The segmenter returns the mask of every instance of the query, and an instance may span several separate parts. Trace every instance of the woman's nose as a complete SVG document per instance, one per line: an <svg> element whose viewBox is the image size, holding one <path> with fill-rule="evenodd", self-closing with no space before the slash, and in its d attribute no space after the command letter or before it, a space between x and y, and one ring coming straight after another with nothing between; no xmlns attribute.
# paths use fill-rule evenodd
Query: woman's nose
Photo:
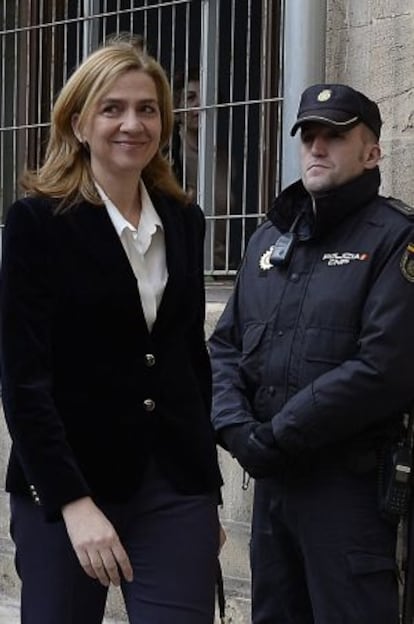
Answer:
<svg viewBox="0 0 414 624"><path fill-rule="evenodd" d="M141 130L143 126L141 117L134 111L126 112L122 119L121 129L127 131L136 131Z"/></svg>

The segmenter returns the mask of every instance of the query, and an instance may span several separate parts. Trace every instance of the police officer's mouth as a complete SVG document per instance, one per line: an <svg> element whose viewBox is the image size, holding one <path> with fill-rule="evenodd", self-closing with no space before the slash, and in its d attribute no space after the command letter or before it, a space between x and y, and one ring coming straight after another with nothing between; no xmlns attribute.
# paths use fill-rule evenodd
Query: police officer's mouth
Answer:
<svg viewBox="0 0 414 624"><path fill-rule="evenodd" d="M315 170L319 170L320 169L325 170L329 169L329 166L321 163L313 163L307 167L307 171Z"/></svg>

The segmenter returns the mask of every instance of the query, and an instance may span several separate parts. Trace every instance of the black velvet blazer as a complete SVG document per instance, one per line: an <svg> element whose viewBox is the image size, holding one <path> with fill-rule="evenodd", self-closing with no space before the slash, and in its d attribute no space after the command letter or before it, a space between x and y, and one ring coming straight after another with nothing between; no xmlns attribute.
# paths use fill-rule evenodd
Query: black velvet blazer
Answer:
<svg viewBox="0 0 414 624"><path fill-rule="evenodd" d="M144 317L136 280L118 236L104 207L81 203L65 213L56 214L54 202L38 198L27 198L16 202L9 211L4 233L1 290L1 358L4 411L13 443L5 487L10 492L31 494L50 520L59 517L61 505L88 494L98 501L126 501L139 485L150 455L155 457L161 469L176 488L185 493L200 493L217 490L221 483L213 434L209 418L211 395L210 366L204 338L204 317L205 311L203 267L204 216L196 205L184 207L169 199L151 196L164 227L169 277L153 330L149 333Z"/></svg>

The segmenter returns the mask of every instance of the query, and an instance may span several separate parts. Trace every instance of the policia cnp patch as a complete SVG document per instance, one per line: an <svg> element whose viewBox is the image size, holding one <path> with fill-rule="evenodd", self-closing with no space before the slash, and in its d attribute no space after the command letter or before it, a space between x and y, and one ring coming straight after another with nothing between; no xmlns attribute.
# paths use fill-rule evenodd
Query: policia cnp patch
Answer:
<svg viewBox="0 0 414 624"><path fill-rule="evenodd" d="M414 243L410 242L404 252L400 262L401 271L403 276L410 282L414 283Z"/></svg>

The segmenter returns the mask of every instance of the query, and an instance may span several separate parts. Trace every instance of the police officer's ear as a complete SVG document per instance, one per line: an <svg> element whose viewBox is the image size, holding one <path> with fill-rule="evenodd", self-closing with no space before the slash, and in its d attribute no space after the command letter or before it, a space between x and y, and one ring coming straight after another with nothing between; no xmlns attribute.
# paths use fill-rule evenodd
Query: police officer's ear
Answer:
<svg viewBox="0 0 414 624"><path fill-rule="evenodd" d="M378 143L367 146L366 156L364 165L366 169L371 169L375 168L378 164L380 160L381 156L381 149Z"/></svg>
<svg viewBox="0 0 414 624"><path fill-rule="evenodd" d="M362 137L364 144L364 167L366 170L375 168L378 164L381 158L381 149L377 138L371 130L363 124L359 125L361 126Z"/></svg>

